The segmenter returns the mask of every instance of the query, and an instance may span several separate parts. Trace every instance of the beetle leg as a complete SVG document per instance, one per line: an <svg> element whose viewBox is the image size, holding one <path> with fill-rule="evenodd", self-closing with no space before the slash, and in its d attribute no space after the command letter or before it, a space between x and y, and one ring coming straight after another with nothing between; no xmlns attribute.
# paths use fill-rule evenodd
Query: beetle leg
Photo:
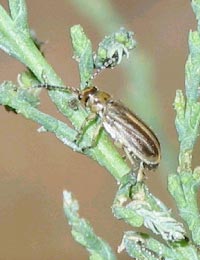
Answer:
<svg viewBox="0 0 200 260"><path fill-rule="evenodd" d="M74 99L71 99L68 103L69 106L72 110L77 111L79 106L79 103L77 99L73 98Z"/></svg>
<svg viewBox="0 0 200 260"><path fill-rule="evenodd" d="M123 156L122 154L122 158L125 162L126 161L127 157L125 154Z"/></svg>
<svg viewBox="0 0 200 260"><path fill-rule="evenodd" d="M130 160L132 166L135 166L136 165L135 160L134 160L132 155L130 151L125 147L123 147L124 150L128 159Z"/></svg>
<svg viewBox="0 0 200 260"><path fill-rule="evenodd" d="M130 161L132 166L132 170L133 172L137 171L137 182L142 182L144 178L145 175L144 170L144 165L143 161L140 161L138 166L138 162L137 158L134 158L130 151L125 147L123 147L124 150L127 156Z"/></svg>
<svg viewBox="0 0 200 260"><path fill-rule="evenodd" d="M91 145L89 148L92 148L96 146L96 142L102 128L103 127L103 123L101 121L97 126L93 135Z"/></svg>
<svg viewBox="0 0 200 260"><path fill-rule="evenodd" d="M96 144L98 136L102 127L102 122L100 122L96 128L94 133L92 137L91 145L87 146L88 147L83 147L82 150L84 152L88 149L94 148L95 147L97 143Z"/></svg>
<svg viewBox="0 0 200 260"><path fill-rule="evenodd" d="M80 143L78 142L80 142L82 138L86 127L88 123L89 122L95 119L96 117L96 113L92 113L90 114L89 114L83 122L74 141L78 144Z"/></svg>
<svg viewBox="0 0 200 260"><path fill-rule="evenodd" d="M142 182L144 179L145 178L144 165L143 161L141 161L140 164L137 176L137 182Z"/></svg>

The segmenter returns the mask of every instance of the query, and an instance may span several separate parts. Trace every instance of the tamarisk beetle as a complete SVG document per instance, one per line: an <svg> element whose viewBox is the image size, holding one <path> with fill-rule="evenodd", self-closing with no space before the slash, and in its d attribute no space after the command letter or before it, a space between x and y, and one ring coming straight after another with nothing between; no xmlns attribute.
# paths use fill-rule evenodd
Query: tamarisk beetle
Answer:
<svg viewBox="0 0 200 260"><path fill-rule="evenodd" d="M110 37L106 37L99 45L97 52L93 57L93 64L96 71L88 80L83 90L67 87L63 87L47 85L41 85L37 87L43 87L49 90L70 91L75 94L84 107L88 108L91 112L83 123L75 140L77 144L78 144L82 137L87 123L98 118L100 121L94 134L92 140L92 145L86 148L94 147L98 136L102 128L106 131L116 144L118 144L125 152L132 166L132 171L138 173L137 180L142 180L145 169L155 169L160 162L161 154L160 144L156 136L150 128L120 101L113 99L111 95L101 90L94 86L90 86L89 82L93 79L105 68L113 68L121 62L123 55L128 58L130 49L135 48L136 44L135 40L133 38L133 33L128 31L124 28L120 28L119 32L113 33Z"/></svg>
<svg viewBox="0 0 200 260"><path fill-rule="evenodd" d="M119 101L113 99L111 95L105 92L100 90L94 86L90 86L79 92L78 97L82 104L90 109L91 113L86 119L81 128L79 134L81 136L88 121L93 120L98 117L100 118L100 122L95 133L93 137L93 143L94 143L102 127L108 133L115 143L117 143L125 152L132 165L133 171L138 171L138 181L142 180L145 169L155 169L159 165L161 157L161 153L160 144L156 136L150 128L129 109L125 105Z"/></svg>
<svg viewBox="0 0 200 260"><path fill-rule="evenodd" d="M124 150L126 155L130 161L134 173L137 172L137 180L141 182L146 169L149 170L155 169L160 164L161 154L160 144L154 132L137 116L120 101L113 99L111 95L106 92L100 90L95 86L87 86L85 89L81 90L68 87L62 87L47 85L41 85L37 87L43 87L49 90L71 91L77 95L78 95L78 99L84 107L89 108L90 112L91 112L85 120L82 125L75 141L78 143L82 137L86 126L88 122L99 118L100 121L92 139L92 144L89 148L94 148L96 141L102 127L106 131L116 144L117 144Z"/></svg>

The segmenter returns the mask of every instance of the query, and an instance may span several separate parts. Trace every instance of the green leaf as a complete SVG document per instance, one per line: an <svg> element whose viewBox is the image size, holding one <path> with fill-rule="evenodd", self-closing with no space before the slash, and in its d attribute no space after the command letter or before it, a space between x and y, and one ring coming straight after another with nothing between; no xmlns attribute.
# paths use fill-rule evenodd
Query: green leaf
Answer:
<svg viewBox="0 0 200 260"><path fill-rule="evenodd" d="M90 254L91 254L90 259L95 260L116 260L116 258L109 245L103 240L94 233L94 231L88 222L84 219L79 217L78 212L79 208L78 203L72 196L70 192L64 191L63 194L63 204L65 215L68 221L72 228L72 234L75 240L80 244L86 248Z"/></svg>

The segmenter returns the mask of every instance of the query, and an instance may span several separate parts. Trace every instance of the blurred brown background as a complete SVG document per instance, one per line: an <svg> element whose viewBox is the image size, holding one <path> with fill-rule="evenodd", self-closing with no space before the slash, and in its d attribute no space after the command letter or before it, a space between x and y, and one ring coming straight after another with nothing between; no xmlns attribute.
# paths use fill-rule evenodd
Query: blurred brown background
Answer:
<svg viewBox="0 0 200 260"><path fill-rule="evenodd" d="M109 173L95 162L85 156L73 152L57 140L53 135L48 133L40 134L36 131L39 125L7 111L1 106L0 111L0 192L0 260L28 260L88 259L88 254L82 247L74 242L71 236L69 227L63 213L62 206L62 189L69 189L79 201L81 207L80 214L89 220L98 235L108 241L115 251L121 240L124 231L132 228L113 218L110 208L116 191L116 183ZM174 124L174 113L172 105L177 87L184 89L184 66L187 56L187 40L189 29L195 29L195 21L189 0L139 0L125 1L113 0L109 4L123 22L121 25L135 32L138 48L144 51L153 60L155 77L154 86L158 92L160 107L158 112L162 114L163 131L169 135L165 139L174 145L177 154L178 146ZM45 55L56 71L68 85L77 86L79 82L77 64L72 58L72 50L69 35L70 25L81 24L96 47L103 36L102 32L84 11L85 5L77 6L70 1L53 0L43 1L38 0L32 1L27 1L30 27L35 30L39 39L47 42L43 47ZM116 97L126 102L126 96L123 92L123 86L127 84L123 69L120 65L116 70L103 72L96 81L99 87L110 92ZM174 172L176 168L171 168L168 172L158 171L149 175L148 181L151 191L165 201L171 209L174 205L167 192L165 183L167 174ZM0 82L7 80L16 81L17 74L25 68L17 61L0 51ZM50 114L59 117L58 113L45 93L43 93L41 109ZM121 253L117 259L130 259L125 253ZM99 8L98 1L91 1L93 8ZM6 0L1 0L1 4L7 8ZM130 59L134 58L134 53L130 53ZM102 27L105 26L102 17Z"/></svg>

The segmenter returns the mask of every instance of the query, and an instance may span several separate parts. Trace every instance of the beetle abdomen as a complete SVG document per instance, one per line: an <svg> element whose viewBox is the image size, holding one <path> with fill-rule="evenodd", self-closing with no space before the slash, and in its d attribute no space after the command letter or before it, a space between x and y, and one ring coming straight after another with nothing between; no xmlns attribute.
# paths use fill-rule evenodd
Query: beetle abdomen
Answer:
<svg viewBox="0 0 200 260"><path fill-rule="evenodd" d="M114 101L112 100L107 103L106 109L103 116L103 124L105 129L114 140L122 144L122 146L126 147L129 152L132 153L147 165L149 168L156 167L160 161L160 146L159 142L157 138L151 129L140 119L130 110L123 105L120 101Z"/></svg>

